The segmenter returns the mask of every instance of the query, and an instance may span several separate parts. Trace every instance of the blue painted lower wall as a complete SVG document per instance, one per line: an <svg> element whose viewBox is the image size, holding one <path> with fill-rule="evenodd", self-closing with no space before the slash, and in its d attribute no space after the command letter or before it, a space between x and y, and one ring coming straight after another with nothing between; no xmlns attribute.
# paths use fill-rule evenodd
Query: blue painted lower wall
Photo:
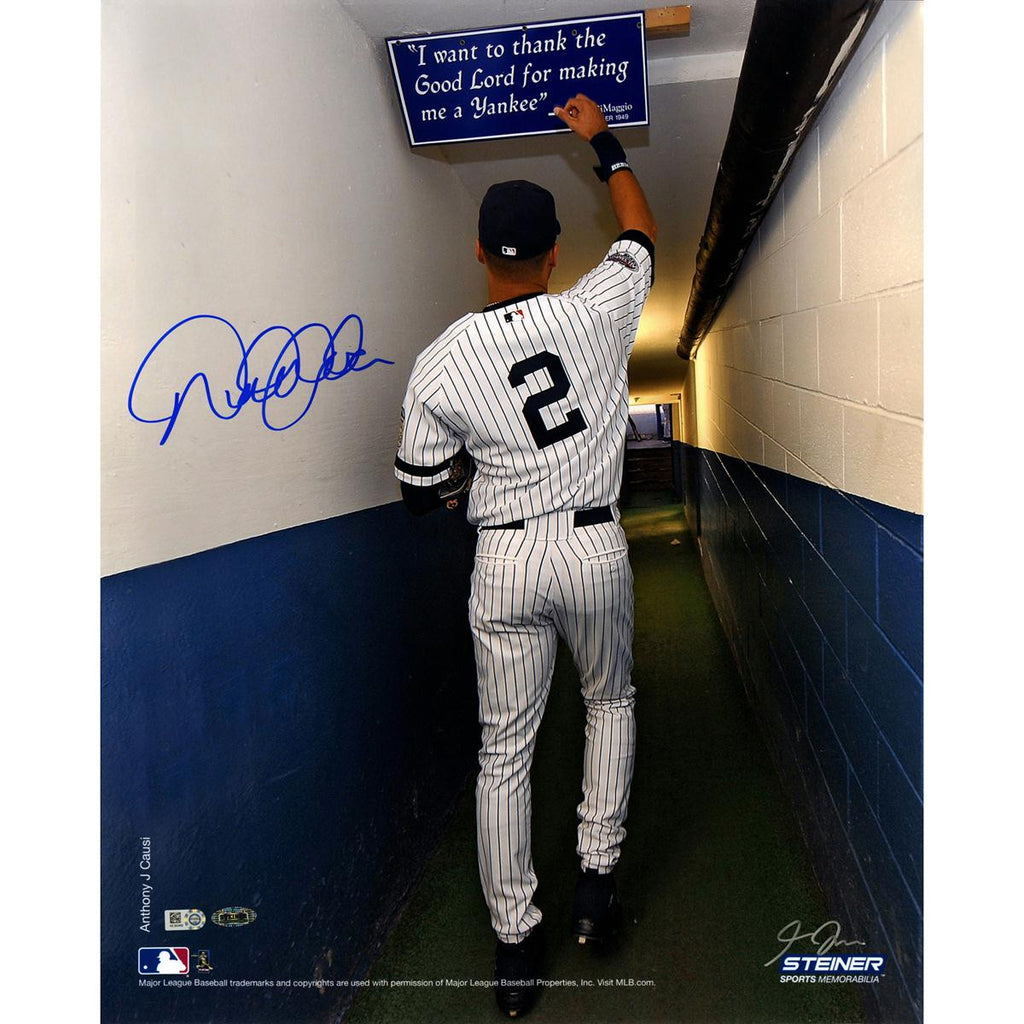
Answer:
<svg viewBox="0 0 1024 1024"><path fill-rule="evenodd" d="M863 987L868 1011L887 1023L920 1020L922 993L922 897L923 517L720 454L686 445L687 512L699 538L704 572L745 684L781 776L788 789L832 911L847 937L867 942L866 950L888 953L887 974L879 984Z"/></svg>
<svg viewBox="0 0 1024 1024"><path fill-rule="evenodd" d="M331 1020L353 995L344 982L363 976L445 824L446 815L476 767L478 732L472 650L466 611L475 532L455 514L415 519L398 503L283 531L102 580L102 1021L303 1023ZM209 950L213 979L326 980L323 991L274 988L140 988L136 949L163 944ZM254 908L258 919L247 927L164 932L163 910L196 907L207 913L232 905ZM150 931L139 929L148 909Z"/></svg>

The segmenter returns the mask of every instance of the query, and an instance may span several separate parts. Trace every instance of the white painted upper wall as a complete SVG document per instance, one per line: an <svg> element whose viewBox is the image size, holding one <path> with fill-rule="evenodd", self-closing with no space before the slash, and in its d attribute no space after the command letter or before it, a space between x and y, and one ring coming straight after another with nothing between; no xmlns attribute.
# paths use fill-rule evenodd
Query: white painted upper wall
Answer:
<svg viewBox="0 0 1024 1024"><path fill-rule="evenodd" d="M923 4L918 0L890 0L882 7L793 164L746 257L737 282L693 363L698 444L910 511L922 512L923 374Z"/></svg>
<svg viewBox="0 0 1024 1024"><path fill-rule="evenodd" d="M102 24L102 118L101 285L102 573L108 574L395 500L399 493L392 472L402 395L414 356L455 316L486 301L482 277L471 272L476 204L448 164L434 156L409 151L389 73L372 43L334 0L166 0L159 2L105 0ZM153 420L170 414L175 396L200 371L210 380L211 400L194 384L165 445L159 443L166 424L141 423L128 414L129 389L147 353L176 323L200 315L228 320L247 347L265 328L320 323L333 332L349 313L359 315L365 330L360 366L377 357L395 361L320 382L307 414L287 430L268 430L256 401L245 402L234 419L217 419L209 405L230 414L226 391L238 402L242 347L227 324L207 319L182 327L161 343L139 377L136 412ZM295 354L279 330L258 343L248 363L263 387L281 350L286 366ZM277 427L295 418L310 399L312 384L300 384L289 395L267 401L267 419ZM300 336L301 374L314 381L328 340L325 329L312 328ZM337 370L357 347L358 325L350 320L338 338Z"/></svg>

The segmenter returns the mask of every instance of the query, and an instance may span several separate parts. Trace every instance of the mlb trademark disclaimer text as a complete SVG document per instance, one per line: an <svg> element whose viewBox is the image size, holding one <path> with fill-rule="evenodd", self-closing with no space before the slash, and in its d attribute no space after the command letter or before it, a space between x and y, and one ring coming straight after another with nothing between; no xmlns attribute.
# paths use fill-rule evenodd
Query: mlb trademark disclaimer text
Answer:
<svg viewBox="0 0 1024 1024"><path fill-rule="evenodd" d="M330 979L279 979L139 978L139 987L146 988L173 987L235 988L298 989L356 989L367 988L384 989L413 988L494 988L494 979L471 979L453 978L431 979L389 979L383 978L346 980ZM653 978L621 978L575 979L537 979L537 986L547 988L593 988L616 987L633 988L656 987Z"/></svg>

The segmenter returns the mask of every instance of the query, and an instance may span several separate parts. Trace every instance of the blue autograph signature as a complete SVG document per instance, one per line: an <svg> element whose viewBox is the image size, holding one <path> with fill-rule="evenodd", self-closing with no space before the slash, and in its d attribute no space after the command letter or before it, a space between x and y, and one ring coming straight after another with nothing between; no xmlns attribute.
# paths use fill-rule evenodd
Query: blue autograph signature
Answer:
<svg viewBox="0 0 1024 1024"><path fill-rule="evenodd" d="M167 330L147 352L134 376L128 397L128 411L138 422L167 424L159 443L164 446L172 433L190 390L196 385L203 391L209 409L218 419L231 420L250 402L258 404L265 427L278 431L288 429L304 417L312 405L321 382L337 380L352 372L361 372L376 364L394 365L393 361L379 357L360 363L361 358L368 355L363 346L364 330L361 317L349 313L333 331L320 322L307 324L295 331L280 325L268 327L246 345L238 331L228 320L213 315L198 315L185 318ZM167 415L142 415L136 411L136 393L151 358L183 327L202 321L223 325L230 331L239 348L240 356L232 387L223 388L223 405L215 395L221 393L205 370L197 370L174 395ZM263 381L251 368L257 346L266 338L283 334L285 339ZM322 331L327 339L313 374L309 359L304 373L299 339L308 332ZM340 335L346 327L359 333L348 342L356 341L355 347L340 354L336 346ZM290 399L279 422L272 422L272 401Z"/></svg>

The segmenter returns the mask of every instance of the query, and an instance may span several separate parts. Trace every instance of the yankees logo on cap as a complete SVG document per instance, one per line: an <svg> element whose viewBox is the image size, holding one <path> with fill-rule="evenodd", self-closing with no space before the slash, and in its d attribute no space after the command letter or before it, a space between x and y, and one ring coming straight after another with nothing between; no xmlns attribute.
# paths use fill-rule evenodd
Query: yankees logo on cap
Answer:
<svg viewBox="0 0 1024 1024"><path fill-rule="evenodd" d="M549 191L534 183L523 180L512 180L492 185L485 195L479 211L478 236L481 244L487 252L511 259L529 259L552 248L561 229L556 215L554 198Z"/></svg>

